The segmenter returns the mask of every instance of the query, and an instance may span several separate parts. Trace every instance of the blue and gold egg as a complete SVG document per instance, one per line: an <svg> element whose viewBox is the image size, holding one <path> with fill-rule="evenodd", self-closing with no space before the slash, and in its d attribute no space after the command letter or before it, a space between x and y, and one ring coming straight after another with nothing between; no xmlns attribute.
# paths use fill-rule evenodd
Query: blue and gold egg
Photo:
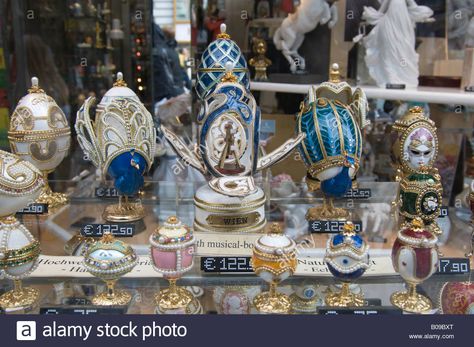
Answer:
<svg viewBox="0 0 474 347"><path fill-rule="evenodd" d="M359 89L353 94L351 88L346 82L340 82L337 64L335 64L331 73L331 80L322 84L318 87L312 87L302 105L297 120L297 133L305 133L306 137L299 145L299 151L308 170L308 177L321 182L321 189L325 194L336 197L340 197L345 194L350 187L359 167L362 151L362 143L363 139L361 129L368 123L365 119L366 111L366 101L365 94Z"/></svg>
<svg viewBox="0 0 474 347"><path fill-rule="evenodd" d="M345 282L350 282L362 276L369 266L369 245L364 241L362 237L355 233L355 228L353 222L346 222L342 232L331 237L328 241L326 249L326 254L324 259L329 270L333 276Z"/></svg>
<svg viewBox="0 0 474 347"><path fill-rule="evenodd" d="M196 90L198 97L202 100L213 91L216 85L220 82L226 71L225 67L228 62L231 62L233 67L233 73L237 76L237 80L248 90L250 86L250 77L246 60L239 47L230 37L226 32L226 27L224 23L221 26L221 32L217 37L206 49L203 53L200 64L197 70L196 83Z"/></svg>

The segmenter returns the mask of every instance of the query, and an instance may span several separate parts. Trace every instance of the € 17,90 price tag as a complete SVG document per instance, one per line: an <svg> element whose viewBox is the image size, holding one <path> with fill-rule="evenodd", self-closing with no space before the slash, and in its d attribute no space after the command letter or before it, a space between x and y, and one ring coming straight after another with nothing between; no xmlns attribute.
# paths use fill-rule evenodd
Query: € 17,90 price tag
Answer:
<svg viewBox="0 0 474 347"><path fill-rule="evenodd" d="M134 236L135 232L135 224L94 224L86 224L81 227L81 235L87 237L100 237L106 232L110 232L112 235L122 237L130 237Z"/></svg>
<svg viewBox="0 0 474 347"><path fill-rule="evenodd" d="M464 274L470 272L470 258L440 258L438 262L438 268L436 274Z"/></svg>

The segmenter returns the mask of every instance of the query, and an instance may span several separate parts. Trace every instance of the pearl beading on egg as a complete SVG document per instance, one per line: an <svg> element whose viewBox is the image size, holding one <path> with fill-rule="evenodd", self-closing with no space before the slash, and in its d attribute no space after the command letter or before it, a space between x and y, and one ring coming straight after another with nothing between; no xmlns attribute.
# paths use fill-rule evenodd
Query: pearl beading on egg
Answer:
<svg viewBox="0 0 474 347"><path fill-rule="evenodd" d="M346 244L340 244L347 246L343 248L340 246L336 248L332 247L332 239L328 239L327 243L326 252L326 256L348 256L352 258L357 260L361 260L365 258L367 255L369 251L370 246L366 244L364 244L364 246L361 250L360 252L355 252L352 247L348 248L350 246Z"/></svg>
<svg viewBox="0 0 474 347"><path fill-rule="evenodd" d="M438 240L436 236L433 235L433 238L416 238L407 236L402 234L402 231L399 231L397 237L400 241L408 245L415 246L413 247L429 248L433 248L435 247Z"/></svg>
<svg viewBox="0 0 474 347"><path fill-rule="evenodd" d="M339 272L340 272L344 274L349 274L354 272L360 269L368 269L370 266L370 264L365 262L358 262L355 264L349 267L343 267L341 266L336 262L332 259L328 257L326 258L325 256L325 261Z"/></svg>

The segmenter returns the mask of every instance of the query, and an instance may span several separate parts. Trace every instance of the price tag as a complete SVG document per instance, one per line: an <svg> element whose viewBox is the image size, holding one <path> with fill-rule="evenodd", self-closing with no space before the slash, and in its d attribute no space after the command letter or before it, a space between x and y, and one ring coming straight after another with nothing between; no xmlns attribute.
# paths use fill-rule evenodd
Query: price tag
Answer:
<svg viewBox="0 0 474 347"><path fill-rule="evenodd" d="M95 196L99 198L114 198L119 196L118 190L116 188L112 187L99 187L95 189Z"/></svg>
<svg viewBox="0 0 474 347"><path fill-rule="evenodd" d="M406 87L406 85L405 84L401 84L387 83L386 85L386 89L405 89Z"/></svg>
<svg viewBox="0 0 474 347"><path fill-rule="evenodd" d="M80 315L103 314L126 314L126 307L102 307L90 306L88 307L41 307L39 313L43 315L71 314L76 315Z"/></svg>
<svg viewBox="0 0 474 347"><path fill-rule="evenodd" d="M344 196L344 198L353 199L367 199L371 198L371 189L367 188L365 189L350 189Z"/></svg>
<svg viewBox="0 0 474 347"><path fill-rule="evenodd" d="M248 273L253 271L250 261L252 259L249 257L201 257L201 270L208 273L223 272L243 272Z"/></svg>
<svg viewBox="0 0 474 347"><path fill-rule="evenodd" d="M349 315L371 315L390 314L401 315L403 311L395 307L387 306L367 306L369 307L345 308L338 308L322 307L318 308L318 314L325 315L338 315L342 314Z"/></svg>
<svg viewBox="0 0 474 347"><path fill-rule="evenodd" d="M92 305L91 300L85 297L64 297L63 299L62 297L61 303L64 305L77 306Z"/></svg>
<svg viewBox="0 0 474 347"><path fill-rule="evenodd" d="M464 274L470 272L470 258L440 258L438 262L438 268L436 274Z"/></svg>
<svg viewBox="0 0 474 347"><path fill-rule="evenodd" d="M310 233L337 233L342 232L345 221L341 221L337 220L333 221L327 221L316 220L308 222L309 230ZM362 221L354 221L355 231L357 233L362 232Z"/></svg>
<svg viewBox="0 0 474 347"><path fill-rule="evenodd" d="M439 218L443 218L448 216L448 207L444 206L443 205L440 209L440 213Z"/></svg>
<svg viewBox="0 0 474 347"><path fill-rule="evenodd" d="M17 212L17 214L23 214L36 215L47 214L48 212L48 204L44 203L32 203Z"/></svg>
<svg viewBox="0 0 474 347"><path fill-rule="evenodd" d="M100 237L106 232L110 232L112 235L122 237L130 237L134 236L135 232L135 224L96 224L92 223L90 224L86 224L82 226L80 231L82 236L91 237Z"/></svg>

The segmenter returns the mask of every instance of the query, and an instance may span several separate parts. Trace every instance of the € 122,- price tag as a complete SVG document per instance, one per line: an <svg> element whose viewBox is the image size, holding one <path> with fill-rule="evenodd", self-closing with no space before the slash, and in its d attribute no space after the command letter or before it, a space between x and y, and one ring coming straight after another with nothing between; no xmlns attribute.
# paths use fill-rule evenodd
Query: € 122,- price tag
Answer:
<svg viewBox="0 0 474 347"><path fill-rule="evenodd" d="M17 214L23 214L36 215L47 214L48 212L48 204L44 203L31 203L17 212Z"/></svg>
<svg viewBox="0 0 474 347"><path fill-rule="evenodd" d="M95 196L99 198L114 198L119 196L119 194L117 189L113 187L98 187L96 188L95 189Z"/></svg>
<svg viewBox="0 0 474 347"><path fill-rule="evenodd" d="M440 258L438 261L438 268L436 274L464 274L470 272L470 258Z"/></svg>
<svg viewBox="0 0 474 347"><path fill-rule="evenodd" d="M249 272L253 272L252 267L250 262L251 258L249 257L201 257L201 270L204 272L212 272L210 273L219 272L243 272L247 273Z"/></svg>
<svg viewBox="0 0 474 347"><path fill-rule="evenodd" d="M334 220L334 221L328 220L330 221L322 220L310 220L308 223L310 233L337 233L342 232L345 221ZM353 223L355 227L355 232L358 233L362 231L362 221L354 221Z"/></svg>
<svg viewBox="0 0 474 347"><path fill-rule="evenodd" d="M81 235L87 237L101 237L106 232L110 232L112 235L122 237L130 237L134 236L135 232L135 224L96 224L92 223L90 224L86 224L81 227Z"/></svg>
<svg viewBox="0 0 474 347"><path fill-rule="evenodd" d="M362 188L364 189L355 188L357 189L349 189L347 193L344 196L344 198L351 199L367 199L371 198L371 189L367 188Z"/></svg>

